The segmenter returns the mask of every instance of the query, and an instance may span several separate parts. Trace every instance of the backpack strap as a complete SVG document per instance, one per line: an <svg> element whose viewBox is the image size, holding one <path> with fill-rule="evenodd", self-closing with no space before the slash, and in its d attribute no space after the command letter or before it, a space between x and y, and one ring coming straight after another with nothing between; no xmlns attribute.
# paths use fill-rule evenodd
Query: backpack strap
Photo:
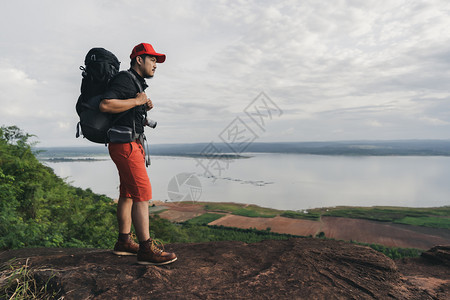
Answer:
<svg viewBox="0 0 450 300"><path fill-rule="evenodd" d="M138 88L139 92L143 92L142 87L139 81L135 75L129 70L125 71L118 72L120 73L125 73L129 75L132 79L135 84ZM126 112L122 112L112 123L113 126L120 118L121 118L129 112L130 111L124 111ZM133 117L133 131L135 132L135 120ZM135 111L133 108L133 112L135 115Z"/></svg>
<svg viewBox="0 0 450 300"><path fill-rule="evenodd" d="M135 84L138 88L139 93L143 92L142 86L141 84L133 72L130 71L132 70L129 70L125 71L132 79ZM133 110L134 115L133 122L133 133L136 134L135 125L136 110L134 108Z"/></svg>
<svg viewBox="0 0 450 300"><path fill-rule="evenodd" d="M140 142L144 149L146 156L145 162L147 168L151 163L149 150L148 152L148 145L145 133L141 133L143 134L140 134L138 138L139 138ZM140 93L144 91L140 82L132 71L130 70L125 71L133 78L133 80L138 88L138 89ZM135 127L135 117L133 120L133 127ZM147 112L145 112L145 117L147 117ZM135 133L135 128L133 128L133 129Z"/></svg>
<svg viewBox="0 0 450 300"><path fill-rule="evenodd" d="M143 92L143 89L141 84L135 75L131 70L126 70L128 71L124 71L126 72L130 75L136 85L137 86L140 93Z"/></svg>

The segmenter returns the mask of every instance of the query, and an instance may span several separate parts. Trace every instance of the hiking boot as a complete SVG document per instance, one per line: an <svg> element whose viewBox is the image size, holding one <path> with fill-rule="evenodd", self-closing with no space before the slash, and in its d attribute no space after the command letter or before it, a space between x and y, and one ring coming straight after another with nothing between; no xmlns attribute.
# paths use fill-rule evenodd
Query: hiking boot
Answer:
<svg viewBox="0 0 450 300"><path fill-rule="evenodd" d="M119 255L136 255L138 252L139 248L139 244L134 241L133 238L132 234L130 232L127 239L119 238L115 245L113 252L114 254Z"/></svg>
<svg viewBox="0 0 450 300"><path fill-rule="evenodd" d="M171 263L177 260L175 253L165 252L157 246L159 245L163 247L162 243L151 239L140 243L139 250L137 255L137 259L139 264L148 265L162 265Z"/></svg>

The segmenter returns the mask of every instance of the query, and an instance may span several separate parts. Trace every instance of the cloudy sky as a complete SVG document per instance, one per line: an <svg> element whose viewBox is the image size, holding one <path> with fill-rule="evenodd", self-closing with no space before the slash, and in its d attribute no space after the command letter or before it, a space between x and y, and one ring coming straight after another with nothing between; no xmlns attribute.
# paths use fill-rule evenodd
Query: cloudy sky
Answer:
<svg viewBox="0 0 450 300"><path fill-rule="evenodd" d="M450 2L443 0L411 1L383 0L275 1L200 1L178 0L150 1L143 0L99 1L31 1L1 1L0 8L0 125L17 125L25 131L37 135L40 146L83 146L91 143L75 138L75 127L78 120L74 107L79 94L82 73L79 69L88 50L93 47L103 47L115 53L121 62L121 69L128 69L131 49L140 42L148 42L167 56L166 62L159 65L147 91L155 106L149 117L159 122L156 130L145 129L151 143L219 142L225 131L238 120L257 135L258 141L299 141L450 138ZM266 110L263 128L245 113L262 103L269 103L274 110Z"/></svg>

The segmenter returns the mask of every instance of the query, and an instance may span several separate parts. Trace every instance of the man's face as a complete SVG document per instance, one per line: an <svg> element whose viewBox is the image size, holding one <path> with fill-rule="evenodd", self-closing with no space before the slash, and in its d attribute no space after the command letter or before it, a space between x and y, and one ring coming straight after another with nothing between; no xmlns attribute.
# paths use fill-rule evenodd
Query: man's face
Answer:
<svg viewBox="0 0 450 300"><path fill-rule="evenodd" d="M156 63L156 58L154 57L148 56L147 55L140 66L141 71L143 78L149 78L153 77L156 69L157 68Z"/></svg>

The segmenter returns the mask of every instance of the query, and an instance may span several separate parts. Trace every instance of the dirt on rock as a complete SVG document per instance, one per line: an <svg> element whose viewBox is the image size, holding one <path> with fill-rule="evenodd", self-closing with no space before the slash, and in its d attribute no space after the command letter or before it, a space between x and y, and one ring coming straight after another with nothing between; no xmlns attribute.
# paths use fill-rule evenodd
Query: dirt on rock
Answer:
<svg viewBox="0 0 450 300"><path fill-rule="evenodd" d="M38 282L45 282L50 278L49 287L56 290L66 299L271 299L288 298L303 299L448 299L450 295L450 269L446 262L450 254L449 247L437 248L420 258L412 259L403 259L396 262L369 248L340 241L305 238L280 241L270 240L249 244L238 242L217 242L167 245L167 250L176 252L179 258L172 264L164 266L145 266L137 264L135 256L114 256L110 250L89 249L55 248L20 249L0 253L0 262L4 264L14 257L23 262L28 258Z"/></svg>

